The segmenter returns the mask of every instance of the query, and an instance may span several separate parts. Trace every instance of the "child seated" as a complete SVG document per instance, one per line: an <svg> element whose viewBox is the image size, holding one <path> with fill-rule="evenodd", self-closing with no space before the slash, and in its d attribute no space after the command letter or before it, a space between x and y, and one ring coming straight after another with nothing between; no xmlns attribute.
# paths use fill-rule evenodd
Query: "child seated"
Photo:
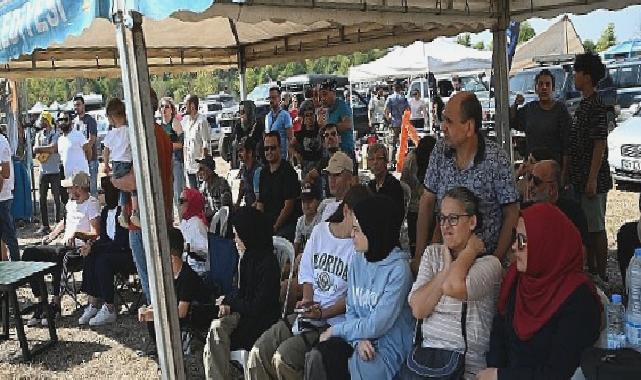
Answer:
<svg viewBox="0 0 641 380"><path fill-rule="evenodd" d="M105 166L104 171L107 175L111 174L114 179L119 179L131 173L133 175L131 146L129 142L128 129L126 123L125 105L120 99L114 98L109 101L106 111L108 120L112 127L108 132L103 141L104 146L103 159ZM123 212L119 217L119 222L125 229L130 221L134 225L139 227L140 223L136 191L131 192L132 208L132 213L128 222L126 216ZM121 192L120 204L121 208L127 202L126 193Z"/></svg>

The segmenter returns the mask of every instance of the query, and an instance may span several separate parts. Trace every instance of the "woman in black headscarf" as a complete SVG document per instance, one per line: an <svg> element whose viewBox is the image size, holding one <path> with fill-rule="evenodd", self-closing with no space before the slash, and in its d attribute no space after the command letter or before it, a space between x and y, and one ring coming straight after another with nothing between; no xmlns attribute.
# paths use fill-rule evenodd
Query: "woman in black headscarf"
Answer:
<svg viewBox="0 0 641 380"><path fill-rule="evenodd" d="M400 211L389 197L378 195L359 202L354 209L355 220L352 235L356 252L350 265L348 279L347 310L345 321L333 325L320 336L321 343L309 354L305 369L306 379L344 379L361 380L394 378L411 348L413 321L407 300L412 281L412 277L408 261L409 255L398 248L400 228L398 215Z"/></svg>
<svg viewBox="0 0 641 380"><path fill-rule="evenodd" d="M206 379L230 379L230 351L241 349L250 350L257 338L279 318L280 272L279 264L273 252L272 227L264 213L248 206L239 209L232 218L237 249L241 257L239 272L239 289L232 295L219 298L219 318L212 322L203 355Z"/></svg>

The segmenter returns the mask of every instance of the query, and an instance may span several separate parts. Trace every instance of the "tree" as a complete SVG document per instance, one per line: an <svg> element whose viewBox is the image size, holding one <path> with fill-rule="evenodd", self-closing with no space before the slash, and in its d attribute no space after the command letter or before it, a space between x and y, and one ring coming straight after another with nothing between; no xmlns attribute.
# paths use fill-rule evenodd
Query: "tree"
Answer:
<svg viewBox="0 0 641 380"><path fill-rule="evenodd" d="M471 37L470 33L465 33L457 36L457 41L456 39L457 44L464 45L462 46L470 47L471 45Z"/></svg>
<svg viewBox="0 0 641 380"><path fill-rule="evenodd" d="M533 38L536 34L536 33L532 26L531 26L529 22L525 21L520 24L520 30L517 45L519 45Z"/></svg>
<svg viewBox="0 0 641 380"><path fill-rule="evenodd" d="M474 49L481 50L485 50L485 45L483 41L479 41L472 46Z"/></svg>
<svg viewBox="0 0 641 380"><path fill-rule="evenodd" d="M586 53L588 52L595 53L597 50L597 48L595 44L592 40L588 39L587 39L583 42L583 46Z"/></svg>
<svg viewBox="0 0 641 380"><path fill-rule="evenodd" d="M610 47L616 44L616 40L615 29L614 23L609 23L603 31L596 45L596 51L599 52L606 50Z"/></svg>

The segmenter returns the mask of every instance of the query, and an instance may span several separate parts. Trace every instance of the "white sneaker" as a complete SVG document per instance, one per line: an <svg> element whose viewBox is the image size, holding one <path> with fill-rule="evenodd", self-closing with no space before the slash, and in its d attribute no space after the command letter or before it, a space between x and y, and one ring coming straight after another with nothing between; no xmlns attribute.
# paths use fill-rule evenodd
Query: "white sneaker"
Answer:
<svg viewBox="0 0 641 380"><path fill-rule="evenodd" d="M79 325L84 325L88 323L91 318L92 318L98 313L99 309L90 303L88 306L86 306L82 315L79 319L78 321Z"/></svg>
<svg viewBox="0 0 641 380"><path fill-rule="evenodd" d="M89 320L89 326L98 326L103 325L108 323L112 323L116 321L116 311L110 312L105 303L97 313L94 317Z"/></svg>

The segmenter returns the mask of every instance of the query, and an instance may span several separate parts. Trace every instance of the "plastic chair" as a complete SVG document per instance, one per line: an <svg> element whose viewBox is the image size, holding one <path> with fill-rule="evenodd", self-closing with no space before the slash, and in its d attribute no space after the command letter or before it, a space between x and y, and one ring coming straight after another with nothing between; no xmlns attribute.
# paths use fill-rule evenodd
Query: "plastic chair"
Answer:
<svg viewBox="0 0 641 380"><path fill-rule="evenodd" d="M219 236L224 237L226 236L227 230L228 222L230 211L228 206L224 206L216 212L212 218L209 229L209 232L216 233L217 228L219 225Z"/></svg>
<svg viewBox="0 0 641 380"><path fill-rule="evenodd" d="M291 242L284 238L279 236L273 236L274 253L278 261L282 273L288 260L290 262L289 273L287 283L287 288L281 317L285 319L291 283L293 277L295 257L295 251ZM247 365L248 351L244 350L231 351L231 360L239 363L242 367L246 379L250 379L247 369Z"/></svg>

